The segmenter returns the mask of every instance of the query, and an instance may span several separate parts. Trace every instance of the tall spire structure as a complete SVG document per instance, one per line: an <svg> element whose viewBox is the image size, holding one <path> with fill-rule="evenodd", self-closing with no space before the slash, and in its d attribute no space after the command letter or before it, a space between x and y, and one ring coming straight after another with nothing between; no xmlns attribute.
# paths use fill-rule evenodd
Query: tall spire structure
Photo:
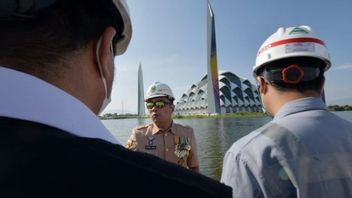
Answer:
<svg viewBox="0 0 352 198"><path fill-rule="evenodd" d="M142 67L140 62L138 70L138 116L143 117L141 116L145 116L145 112L144 99L144 91L143 80Z"/></svg>
<svg viewBox="0 0 352 198"><path fill-rule="evenodd" d="M220 98L219 93L218 74L217 59L216 44L215 25L215 21L213 11L209 2L208 0L207 25L207 66L208 64L207 78L208 112L210 114L220 114Z"/></svg>

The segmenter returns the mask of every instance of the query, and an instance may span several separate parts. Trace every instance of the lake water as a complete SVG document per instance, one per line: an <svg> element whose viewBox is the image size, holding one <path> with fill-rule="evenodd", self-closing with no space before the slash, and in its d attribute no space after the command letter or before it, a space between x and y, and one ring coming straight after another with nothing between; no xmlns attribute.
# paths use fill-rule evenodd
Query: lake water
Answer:
<svg viewBox="0 0 352 198"><path fill-rule="evenodd" d="M245 118L225 118L217 119L213 118L193 119L175 119L174 121L177 123L190 126L194 129L197 142L200 167L200 173L217 180L220 180L222 165L222 161L225 153L234 142L243 136L265 124L272 119L268 117L247 117ZM148 119L119 119L117 120L103 120L104 124L119 141L123 144L125 144L131 133L131 129L136 126L147 124L151 121ZM352 122L352 111L346 112L334 112L343 118Z"/></svg>

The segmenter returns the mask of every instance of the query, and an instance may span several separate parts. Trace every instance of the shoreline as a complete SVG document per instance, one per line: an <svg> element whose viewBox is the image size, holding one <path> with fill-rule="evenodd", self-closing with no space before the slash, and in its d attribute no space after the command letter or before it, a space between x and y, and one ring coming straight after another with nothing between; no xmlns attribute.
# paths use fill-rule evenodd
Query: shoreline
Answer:
<svg viewBox="0 0 352 198"><path fill-rule="evenodd" d="M261 112L240 112L236 113L231 113L212 115L173 115L172 118L175 119L200 119L211 118L215 119L220 118L233 118L252 117L262 117L267 116L265 113ZM139 117L141 116L133 115L114 115L114 114L108 117L98 117L102 120L106 120L123 119L149 119L149 117L147 116Z"/></svg>
<svg viewBox="0 0 352 198"><path fill-rule="evenodd" d="M267 116L265 113L261 112L238 112L236 113L229 113L213 115L209 115L205 114L201 115L173 115L172 118L175 119L195 119L214 118L214 119L221 118L235 118L256 117L262 117ZM126 114L120 115L122 114L113 113L115 114L104 114L103 116L99 116L100 119L103 120L126 119L149 119L148 115L142 117L135 114ZM345 111L347 112L352 111L352 106L347 105L340 108L336 108L336 106L330 106L329 105L328 110L332 112L341 112Z"/></svg>

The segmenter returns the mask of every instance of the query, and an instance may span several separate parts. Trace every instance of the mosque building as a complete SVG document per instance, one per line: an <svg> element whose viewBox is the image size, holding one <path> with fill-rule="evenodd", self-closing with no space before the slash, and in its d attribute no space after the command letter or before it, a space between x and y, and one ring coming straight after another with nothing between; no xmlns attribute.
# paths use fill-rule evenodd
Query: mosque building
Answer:
<svg viewBox="0 0 352 198"><path fill-rule="evenodd" d="M215 19L213 11L208 0L207 13L207 74L196 83L191 85L190 89L182 94L181 98L176 103L174 114L179 115L197 115L201 114L208 115L213 115L229 113L244 112L258 112L262 111L261 101L256 86L250 83L249 79L244 79L229 71L224 71L218 72L216 43L215 26ZM138 91L139 95L143 94L143 87ZM139 81L142 85L142 75L139 75ZM143 104L143 99L139 98L140 104ZM142 111L139 111L138 115L142 115Z"/></svg>
<svg viewBox="0 0 352 198"><path fill-rule="evenodd" d="M228 113L245 112L261 112L261 107L260 97L255 85L251 84L249 80L239 77L235 74L231 72L227 71L220 71L218 77L219 90L220 106L220 114ZM208 114L208 112L207 75L205 75L200 81L192 85L189 90L183 93L181 97L176 103L175 114L182 115L189 115Z"/></svg>

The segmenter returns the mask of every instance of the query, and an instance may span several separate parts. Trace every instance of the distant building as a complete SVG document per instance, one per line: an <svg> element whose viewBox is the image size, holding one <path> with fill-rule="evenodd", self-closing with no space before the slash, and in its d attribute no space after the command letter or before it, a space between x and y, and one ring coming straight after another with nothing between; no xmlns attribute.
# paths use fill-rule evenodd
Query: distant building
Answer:
<svg viewBox="0 0 352 198"><path fill-rule="evenodd" d="M257 112L261 111L261 103L256 86L250 83L249 80L241 78L234 74L228 71L225 71L218 73L216 45L215 24L214 14L208 0L207 13L207 74L198 82L192 85L188 91L182 94L181 98L176 102L175 114L183 115L212 114L220 114L240 112Z"/></svg>
<svg viewBox="0 0 352 198"><path fill-rule="evenodd" d="M220 106L219 85L217 59L216 39L215 26L215 19L213 11L209 2L208 0L207 24L207 74L208 78L207 83L207 93L208 103L207 101L208 106L207 110L208 110L207 114L220 114Z"/></svg>
<svg viewBox="0 0 352 198"><path fill-rule="evenodd" d="M144 97L144 92L143 79L143 75L141 63L139 64L138 73L138 116L141 117L145 116L145 112Z"/></svg>
<svg viewBox="0 0 352 198"><path fill-rule="evenodd" d="M221 114L227 113L244 112L261 112L261 104L256 85L251 84L248 79L244 79L239 77L233 73L228 71L221 71L218 77L219 81L220 109ZM208 114L207 75L205 75L200 81L192 85L190 89L186 92L182 94L181 98L177 101L176 105L175 114L185 115L200 114Z"/></svg>

